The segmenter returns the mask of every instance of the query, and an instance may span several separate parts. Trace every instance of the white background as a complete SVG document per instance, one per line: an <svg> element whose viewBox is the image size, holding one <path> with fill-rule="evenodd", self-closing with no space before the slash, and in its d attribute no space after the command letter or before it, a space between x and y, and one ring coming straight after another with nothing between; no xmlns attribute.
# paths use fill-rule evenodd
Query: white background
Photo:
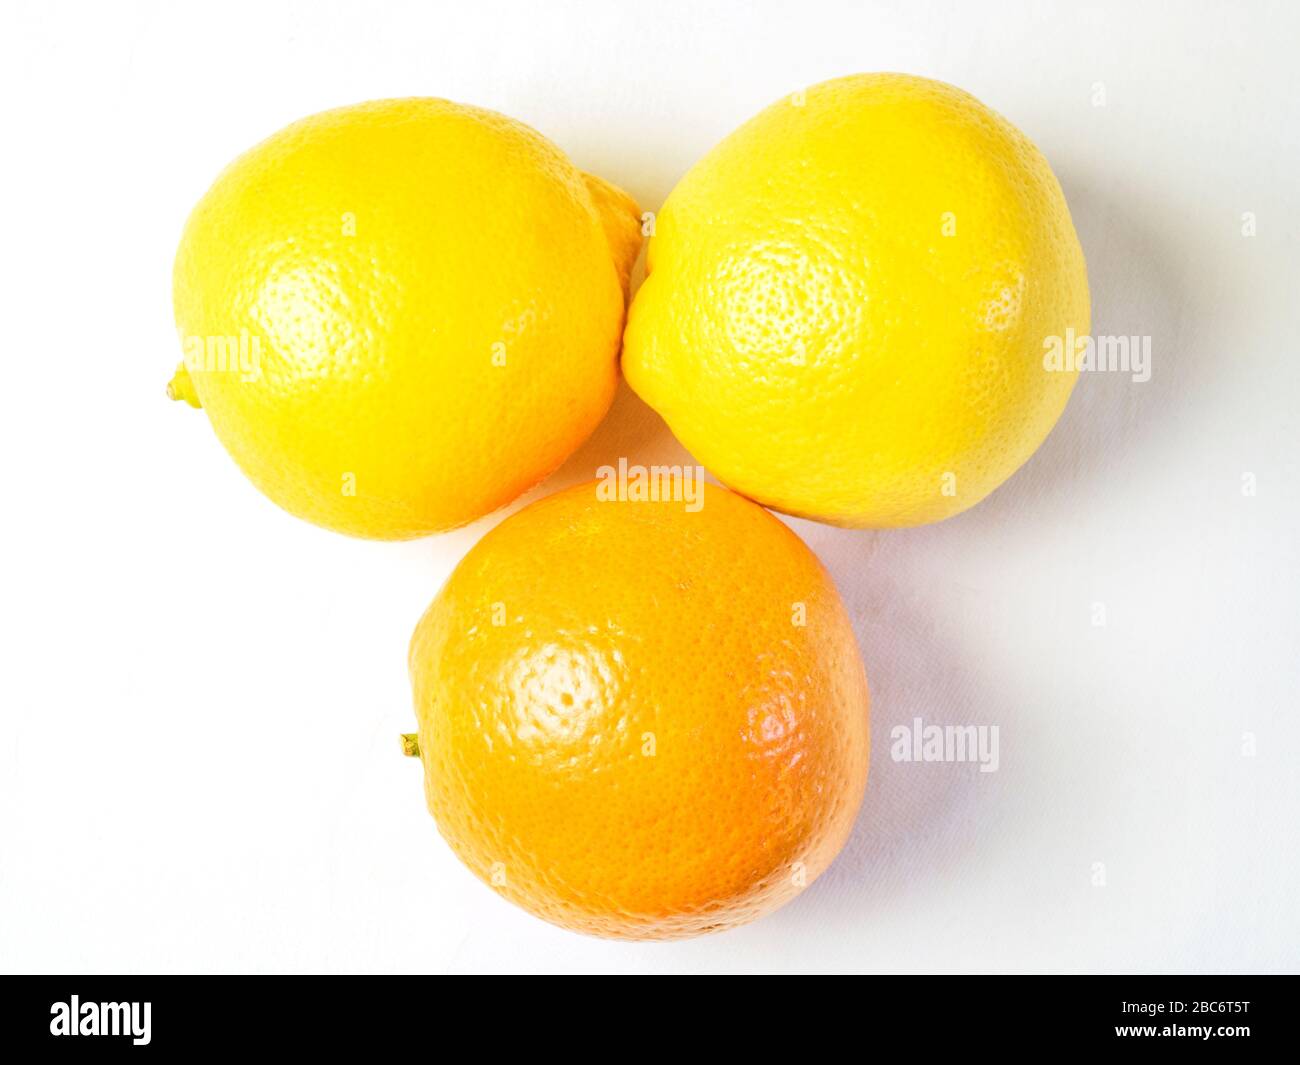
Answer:
<svg viewBox="0 0 1300 1065"><path fill-rule="evenodd" d="M3 692L0 701L0 969L24 971L530 971L1295 970L1300 964L1300 788L1297 428L1297 9L1293 4L798 3L794 4L288 4L6 4L0 36L4 107L3 232ZM457 864L423 807L419 765L399 755L398 734L413 727L404 656L413 624L453 564L500 515L445 537L398 545L351 541L290 518L257 494L223 452L202 415L162 396L179 351L171 320L170 265L185 214L228 159L290 120L331 106L394 95L443 95L519 116L653 210L693 161L742 120L778 97L830 76L871 69L916 72L962 85L1022 127L1048 155L1064 187L1089 261L1096 333L1152 336L1153 379L1085 374L1059 426L1029 465L980 507L940 526L875 534L791 522L828 564L853 615L873 689L874 759L867 797L851 842L829 873L786 909L742 930L674 945L603 943L553 928L504 903ZM1001 769L891 763L888 730L913 718L1001 727ZM542 491L589 477L600 462L682 457L661 422L624 391L604 427Z"/></svg>

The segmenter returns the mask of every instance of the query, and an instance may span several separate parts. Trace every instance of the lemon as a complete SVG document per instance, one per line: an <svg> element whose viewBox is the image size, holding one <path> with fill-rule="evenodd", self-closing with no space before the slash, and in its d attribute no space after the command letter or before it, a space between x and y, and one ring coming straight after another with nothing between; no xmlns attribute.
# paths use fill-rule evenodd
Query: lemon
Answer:
<svg viewBox="0 0 1300 1065"><path fill-rule="evenodd" d="M648 277L632 303L622 367L631 387L662 415L683 444L730 487L779 510L845 526L902 526L941 520L976 504L1021 466L1045 438L1066 405L1078 372L1047 365L1052 340L1088 334L1089 300L1084 258L1061 190L1044 157L1022 133L967 93L936 81L895 74L867 74L829 81L772 105L722 141L681 180L659 212L647 255Z"/></svg>
<svg viewBox="0 0 1300 1065"><path fill-rule="evenodd" d="M174 267L174 306L185 358L169 393L204 408L219 439L253 483L287 511L335 531L382 540L411 538L467 523L507 503L555 469L599 423L615 392L628 271L640 245L640 213L622 191L577 169L559 149L527 126L493 112L437 99L415 98L372 102L309 116L274 135L229 165L196 207L185 228Z"/></svg>
<svg viewBox="0 0 1300 1065"><path fill-rule="evenodd" d="M727 928L755 919L795 897L828 866L849 836L867 782L870 698L850 619L826 570L793 532L763 508L723 488L697 482L696 504L674 490L653 501L605 498L593 482L547 497L503 521L466 555L419 623L409 652L419 732L405 743L424 762L426 799L442 835L470 869L508 900L553 923L588 934L627 939L675 939Z"/></svg>

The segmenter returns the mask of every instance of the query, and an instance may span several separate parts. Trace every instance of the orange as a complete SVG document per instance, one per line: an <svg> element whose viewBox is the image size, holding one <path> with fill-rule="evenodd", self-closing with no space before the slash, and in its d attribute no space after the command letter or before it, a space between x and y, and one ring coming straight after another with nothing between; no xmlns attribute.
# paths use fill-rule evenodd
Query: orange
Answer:
<svg viewBox="0 0 1300 1065"><path fill-rule="evenodd" d="M849 835L865 787L869 753L867 684L850 621L828 573L798 537L766 510L722 488L695 482L703 502L605 500L590 483L545 498L504 521L468 553L419 622L409 651L414 694L427 801L442 834L462 861L506 899L555 924L589 934L630 939L679 939L742 924L787 902L826 869Z"/></svg>

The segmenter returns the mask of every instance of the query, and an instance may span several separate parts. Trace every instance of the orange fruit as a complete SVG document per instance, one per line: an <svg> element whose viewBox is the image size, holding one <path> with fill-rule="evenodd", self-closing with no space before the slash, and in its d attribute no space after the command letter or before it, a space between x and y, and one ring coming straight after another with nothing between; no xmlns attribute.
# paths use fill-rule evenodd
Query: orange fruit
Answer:
<svg viewBox="0 0 1300 1065"><path fill-rule="evenodd" d="M554 924L590 934L631 939L677 939L742 924L782 905L825 870L847 839L865 788L869 753L867 683L848 616L825 568L795 534L763 508L723 488L696 483L703 503L606 500L590 482L545 498L502 522L467 554L418 624L409 652L415 704L427 802L443 836L463 862L504 897Z"/></svg>

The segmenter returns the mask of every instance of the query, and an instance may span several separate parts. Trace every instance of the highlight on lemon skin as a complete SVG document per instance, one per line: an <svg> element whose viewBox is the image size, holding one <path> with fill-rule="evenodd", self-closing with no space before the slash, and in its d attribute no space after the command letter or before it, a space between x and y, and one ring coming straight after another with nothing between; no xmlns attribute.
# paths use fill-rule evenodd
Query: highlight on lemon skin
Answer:
<svg viewBox="0 0 1300 1065"><path fill-rule="evenodd" d="M639 209L629 196L607 182L578 170L558 148L524 124L489 111L436 98L373 101L312 116L277 132L229 165L195 208L184 230L174 268L174 305L184 358L167 394L205 411L219 440L258 489L286 510L321 526L363 538L406 539L461 526L505 505L556 469L594 430L613 399L630 270L641 245Z"/></svg>
<svg viewBox="0 0 1300 1065"><path fill-rule="evenodd" d="M426 802L443 837L466 866L503 898L554 924L582 933L620 939L680 939L734 927L769 913L799 895L828 867L849 836L866 786L869 751L869 702L866 678L848 616L826 570L791 530L758 505L715 485L658 491L594 482L551 495L504 520L464 557L416 627L408 655L419 732L403 736L403 751L423 765Z"/></svg>
<svg viewBox="0 0 1300 1065"><path fill-rule="evenodd" d="M1014 473L1042 443L1066 405L1078 372L1045 366L1044 345L1052 338L1089 333L1089 289L1083 255L1062 190L1043 156L1020 130L962 90L929 79L897 74L863 74L827 81L775 103L725 138L682 178L658 213L647 251L647 275L630 309L621 364L627 380L693 454L731 488L783 512L855 528L903 526L942 520L978 503Z"/></svg>

